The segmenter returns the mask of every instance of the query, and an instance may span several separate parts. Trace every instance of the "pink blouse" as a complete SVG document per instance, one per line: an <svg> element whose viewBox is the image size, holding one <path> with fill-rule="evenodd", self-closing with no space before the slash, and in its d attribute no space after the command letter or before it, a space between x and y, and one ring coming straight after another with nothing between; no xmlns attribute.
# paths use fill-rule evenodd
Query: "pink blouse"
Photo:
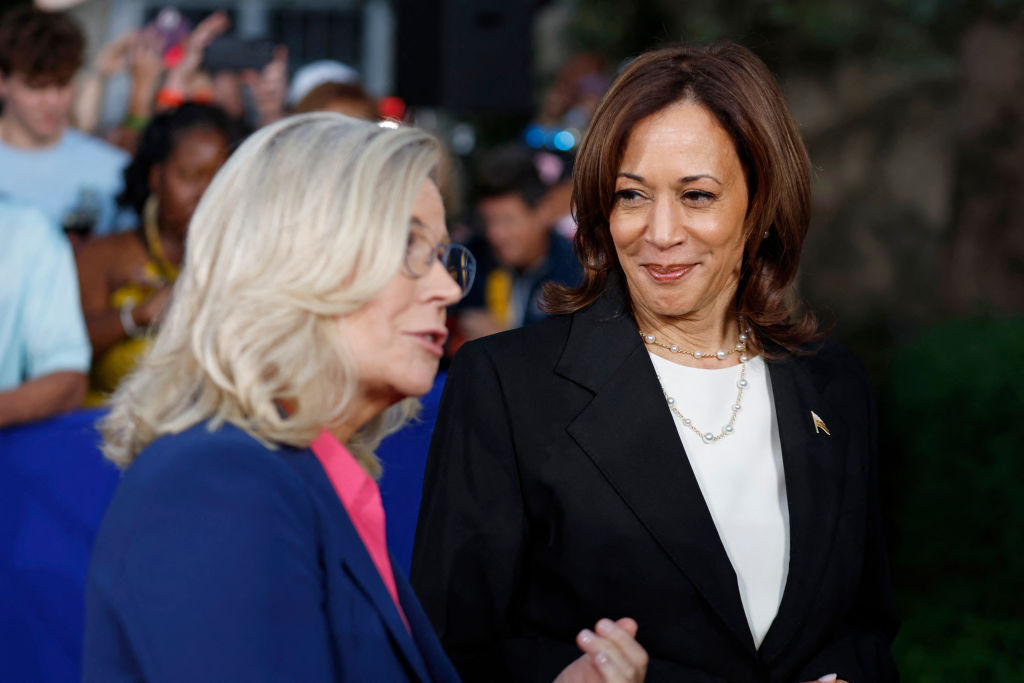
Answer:
<svg viewBox="0 0 1024 683"><path fill-rule="evenodd" d="M326 472L393 600L407 628L409 624L399 601L396 584L386 544L385 514L379 489L376 483L350 453L326 428L311 445L311 449Z"/></svg>

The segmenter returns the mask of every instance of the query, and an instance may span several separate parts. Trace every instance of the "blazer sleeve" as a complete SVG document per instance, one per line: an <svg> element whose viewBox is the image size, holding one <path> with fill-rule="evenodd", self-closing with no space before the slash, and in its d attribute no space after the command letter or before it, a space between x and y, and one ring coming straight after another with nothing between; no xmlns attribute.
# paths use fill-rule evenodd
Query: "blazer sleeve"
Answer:
<svg viewBox="0 0 1024 683"><path fill-rule="evenodd" d="M890 582L888 562L886 557L880 499L876 405L868 378L858 361L857 365L866 397L870 428L867 470L866 512L864 558L861 581L850 612L832 638L811 657L801 671L800 681L810 681L829 673L837 673L839 678L854 683L888 683L898 681L899 676L891 651L891 646L899 626L899 622Z"/></svg>
<svg viewBox="0 0 1024 683"><path fill-rule="evenodd" d="M515 444L500 376L484 346L473 342L462 347L449 369L429 452L411 567L411 582L449 655L465 680L493 681L502 674L516 680L531 680L512 675L517 664L529 663L531 672L553 668L556 673L578 654L573 643L521 638L515 631L517 598L523 587L524 553L529 541L529 529L517 472Z"/></svg>
<svg viewBox="0 0 1024 683"><path fill-rule="evenodd" d="M144 680L154 683L184 681L229 681L334 680L334 670L325 605L323 570L318 550L316 512L310 495L280 456L258 448L221 447L176 454L156 473L151 467L137 474L129 470L96 542L88 586L83 676L85 681Z"/></svg>

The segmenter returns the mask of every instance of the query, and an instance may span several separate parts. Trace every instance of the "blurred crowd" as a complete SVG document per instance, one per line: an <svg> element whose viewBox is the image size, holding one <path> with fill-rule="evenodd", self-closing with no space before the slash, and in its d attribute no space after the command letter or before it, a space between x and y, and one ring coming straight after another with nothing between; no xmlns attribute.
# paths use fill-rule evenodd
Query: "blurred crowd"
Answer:
<svg viewBox="0 0 1024 683"><path fill-rule="evenodd" d="M423 125L425 118L404 106L400 93L378 98L367 92L355 68L330 59L290 66L286 48L265 41L236 39L226 13L214 12L193 26L175 9L164 9L148 24L104 44L91 64L84 64L85 38L82 29L66 14L23 5L5 13L0 22L0 427L38 419L86 405L101 405L145 351L167 305L184 254L189 221L210 181L238 144L255 129L289 115L314 111L333 111L390 125ZM445 197L452 237L470 246L480 266L472 292L449 312L449 357L463 341L537 321L545 315L540 304L546 283L579 284L583 272L570 244L575 228L570 209L573 152L610 80L606 62L596 55L580 55L568 61L542 97L533 122L514 138L474 151L473 158L447 150L438 182ZM125 73L131 84L123 118L115 127L100 127L108 80Z"/></svg>

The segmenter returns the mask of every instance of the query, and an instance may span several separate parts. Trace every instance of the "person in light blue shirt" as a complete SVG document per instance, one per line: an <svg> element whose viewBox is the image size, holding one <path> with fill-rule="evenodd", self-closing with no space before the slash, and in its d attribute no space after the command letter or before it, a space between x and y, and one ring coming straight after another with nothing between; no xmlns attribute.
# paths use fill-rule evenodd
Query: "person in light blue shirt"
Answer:
<svg viewBox="0 0 1024 683"><path fill-rule="evenodd" d="M117 222L118 211L115 201L123 186L123 169L129 159L127 153L104 142L68 127L53 146L42 148L18 148L0 139L0 191L29 203L44 211L54 225L72 232L95 236L108 234L123 229L125 221Z"/></svg>
<svg viewBox="0 0 1024 683"><path fill-rule="evenodd" d="M84 398L91 353L81 311L76 271L70 245L40 210L0 197L0 427L42 418L78 407Z"/></svg>
<svg viewBox="0 0 1024 683"><path fill-rule="evenodd" d="M119 228L115 198L122 188L122 170L129 160L127 153L107 143L72 129L69 120L73 97L72 78L81 65L84 40L80 29L71 19L61 14L26 6L9 11L0 20L0 98L4 102L0 118L0 193L30 203L46 212L54 224L67 230L69 234L86 236L107 234Z"/></svg>

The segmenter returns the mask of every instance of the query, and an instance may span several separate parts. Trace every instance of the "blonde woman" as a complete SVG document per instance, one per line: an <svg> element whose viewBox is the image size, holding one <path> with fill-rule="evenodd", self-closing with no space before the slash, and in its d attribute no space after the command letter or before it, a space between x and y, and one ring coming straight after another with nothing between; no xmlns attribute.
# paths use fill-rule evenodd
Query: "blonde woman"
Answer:
<svg viewBox="0 0 1024 683"><path fill-rule="evenodd" d="M441 199L433 180L438 154L434 139L415 129L390 130L335 114L309 114L284 120L250 137L216 176L191 220L184 263L167 316L148 355L116 392L102 428L106 456L127 470L96 539L87 590L84 679L167 681L449 681L458 679L405 579L393 566L386 550L383 511L375 479L381 471L373 449L418 409L415 397L431 388L445 340L445 310L470 287L476 263L463 248L448 242ZM576 639L584 653L560 676L564 680L640 680L647 656L634 639L636 623L626 619L582 631Z"/></svg>

